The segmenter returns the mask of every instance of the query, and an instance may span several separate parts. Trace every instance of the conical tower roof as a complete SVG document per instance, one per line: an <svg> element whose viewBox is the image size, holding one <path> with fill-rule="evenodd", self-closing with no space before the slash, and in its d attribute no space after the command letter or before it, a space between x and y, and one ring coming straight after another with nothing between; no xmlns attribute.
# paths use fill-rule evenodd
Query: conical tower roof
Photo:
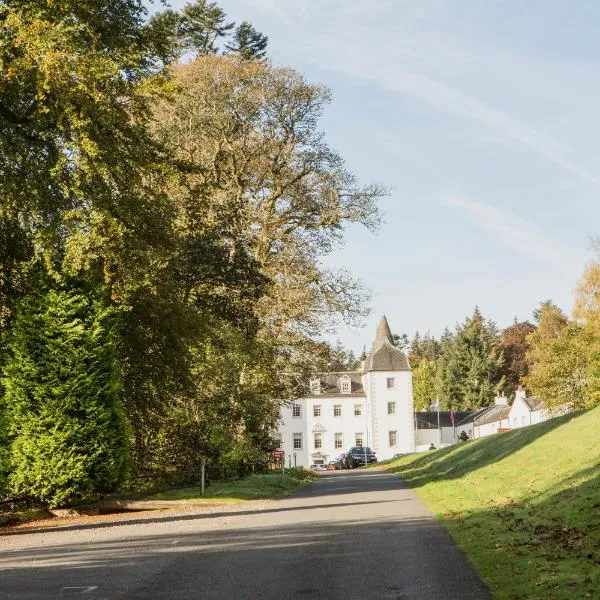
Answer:
<svg viewBox="0 0 600 600"><path fill-rule="evenodd" d="M382 315L377 328L376 337L372 349L364 363L363 368L363 373L375 371L404 371L411 370L407 357L402 351L393 344L393 339L390 328L385 315Z"/></svg>
<svg viewBox="0 0 600 600"><path fill-rule="evenodd" d="M393 339L386 316L382 315L377 328L375 340L373 346L374 349L380 347L387 339L393 346Z"/></svg>

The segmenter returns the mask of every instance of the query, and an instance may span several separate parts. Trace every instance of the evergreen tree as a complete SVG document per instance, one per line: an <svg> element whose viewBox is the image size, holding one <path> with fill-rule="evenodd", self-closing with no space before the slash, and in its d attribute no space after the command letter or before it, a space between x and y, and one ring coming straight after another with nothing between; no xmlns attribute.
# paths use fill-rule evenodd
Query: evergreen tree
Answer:
<svg viewBox="0 0 600 600"><path fill-rule="evenodd" d="M119 409L119 385L111 336L112 318L103 301L85 289L64 289L51 289L35 296L29 296L21 302L9 346L10 357L4 369L5 402L11 440L11 472L9 480L12 493L55 506L114 490L123 477L126 465L126 428Z"/></svg>
<svg viewBox="0 0 600 600"><path fill-rule="evenodd" d="M236 29L234 33L232 42L224 44L227 50L240 56L243 60L261 59L265 57L268 37L260 33L248 22L244 20Z"/></svg>
<svg viewBox="0 0 600 600"><path fill-rule="evenodd" d="M410 345L409 360L411 367L416 368L423 359L431 362L435 362L440 354L440 343L429 331L423 336L417 331Z"/></svg>
<svg viewBox="0 0 600 600"><path fill-rule="evenodd" d="M497 390L504 384L499 371L504 359L495 352L495 347L498 341L498 334L494 323L485 321L477 307L472 316L461 325L457 327L455 335L451 338L442 339L442 352L438 362L436 378L436 386L442 406L451 409L469 409L483 406L491 402Z"/></svg>

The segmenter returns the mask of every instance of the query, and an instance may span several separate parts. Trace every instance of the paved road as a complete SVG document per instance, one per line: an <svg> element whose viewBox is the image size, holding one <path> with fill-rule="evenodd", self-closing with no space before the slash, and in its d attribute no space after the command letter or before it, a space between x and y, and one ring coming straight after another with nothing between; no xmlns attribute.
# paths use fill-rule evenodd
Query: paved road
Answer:
<svg viewBox="0 0 600 600"><path fill-rule="evenodd" d="M325 473L317 483L282 501L242 506L235 511L210 514L190 513L99 526L74 526L56 530L7 536L0 541L0 598L24 600L192 600L365 600L488 600L491 596L448 535L438 526L420 500L394 476L372 471Z"/></svg>

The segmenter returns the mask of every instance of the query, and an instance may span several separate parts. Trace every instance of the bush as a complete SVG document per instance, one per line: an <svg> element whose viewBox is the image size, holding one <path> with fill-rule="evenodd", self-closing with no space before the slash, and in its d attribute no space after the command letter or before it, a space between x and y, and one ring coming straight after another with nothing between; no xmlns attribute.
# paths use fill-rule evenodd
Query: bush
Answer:
<svg viewBox="0 0 600 600"><path fill-rule="evenodd" d="M20 304L9 348L10 356L4 370L5 403L11 441L11 471L8 482L12 493L52 506L61 505L114 490L124 475L126 464L126 436L125 423L118 405L119 386L111 333L112 316L105 307L101 297L76 287L73 289L52 289L26 299Z"/></svg>

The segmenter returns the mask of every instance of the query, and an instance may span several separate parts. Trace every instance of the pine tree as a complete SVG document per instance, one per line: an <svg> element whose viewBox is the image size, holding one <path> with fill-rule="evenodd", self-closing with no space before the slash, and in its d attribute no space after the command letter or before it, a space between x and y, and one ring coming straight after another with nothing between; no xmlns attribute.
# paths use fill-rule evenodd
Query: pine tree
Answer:
<svg viewBox="0 0 600 600"><path fill-rule="evenodd" d="M236 29L233 35L233 41L224 45L228 50L238 55L244 60L261 59L266 56L266 49L268 41L268 37L259 32L248 22L244 20Z"/></svg>
<svg viewBox="0 0 600 600"><path fill-rule="evenodd" d="M483 406L491 402L496 392L504 383L499 372L504 359L495 352L495 346L498 341L498 334L495 324L485 320L477 307L472 316L456 329L454 336L442 338L442 351L438 364L436 386L442 406L452 409L469 409Z"/></svg>
<svg viewBox="0 0 600 600"><path fill-rule="evenodd" d="M87 291L75 289L50 289L36 296L30 296L21 302L9 347L10 357L4 369L5 403L7 411L11 441L11 472L9 482L12 492L52 506L60 505L113 490L122 479L126 465L126 429L118 404L119 386L111 337L112 318L100 298L96 298Z"/></svg>

